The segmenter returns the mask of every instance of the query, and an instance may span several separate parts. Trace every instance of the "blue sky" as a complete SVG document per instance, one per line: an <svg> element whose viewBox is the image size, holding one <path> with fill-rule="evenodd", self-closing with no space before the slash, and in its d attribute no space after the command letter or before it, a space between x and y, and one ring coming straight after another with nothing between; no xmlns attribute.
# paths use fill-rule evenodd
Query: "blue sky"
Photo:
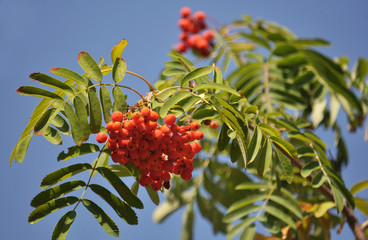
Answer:
<svg viewBox="0 0 368 240"><path fill-rule="evenodd" d="M65 138L64 145L56 146L47 142L41 137L35 137L31 142L29 151L23 164L15 164L9 166L9 156L39 99L17 95L16 90L20 85L33 85L28 76L34 72L46 73L53 67L66 67L81 73L76 57L80 51L88 51L96 60L103 55L109 64L111 47L124 38L129 42L123 56L127 63L128 69L144 76L152 82L158 79L158 75L168 57L167 52L177 43L179 11L182 6L189 6L195 11L202 10L222 23L226 25L246 13L254 17L277 22L287 27L300 37L319 37L329 40L333 46L322 51L329 56L348 56L353 63L358 57L368 57L367 39L368 35L368 2L364 0L346 1L341 0L309 1L295 1L291 0L275 1L258 0L254 1L229 0L225 1L174 1L170 0L154 1L82 1L0 0L0 63L2 88L0 96L3 115L0 121L2 126L0 181L2 192L0 200L2 215L0 222L2 239L49 239L54 226L64 211L52 214L34 225L27 224L27 217L32 209L29 205L30 201L40 190L39 185L44 175L59 168L80 161L76 159L60 164L56 160L57 154L73 144ZM144 199L145 210L137 211L141 225L133 227L128 226L117 218L114 218L121 230L123 239L159 239L180 239L181 213L176 214L160 225L152 223L151 216L154 207L144 193L139 195ZM347 140L350 156L350 165L342 173L349 188L356 182L367 178L367 142L363 142L364 130L360 128L355 134L343 133ZM110 239L93 218L82 208L78 208L78 214L67 239ZM213 239L210 226L204 221L198 219L195 229L195 239ZM148 91L137 79L131 77L126 79L126 84L138 88L143 92ZM333 239L352 239L350 230L346 225L343 233ZM334 140L324 133L323 138L331 145ZM346 123L345 116L339 115L339 122ZM361 197L368 198L368 193L364 191ZM224 235L215 239L225 239ZM359 220L365 219L359 215Z"/></svg>

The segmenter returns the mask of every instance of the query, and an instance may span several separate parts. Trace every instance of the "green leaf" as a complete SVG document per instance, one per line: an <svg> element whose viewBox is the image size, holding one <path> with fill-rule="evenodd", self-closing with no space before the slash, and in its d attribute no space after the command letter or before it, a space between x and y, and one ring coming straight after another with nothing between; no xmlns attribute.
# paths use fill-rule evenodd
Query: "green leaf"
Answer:
<svg viewBox="0 0 368 240"><path fill-rule="evenodd" d="M326 180L326 176L322 173L324 172L320 171L313 177L312 182L312 186L315 188L319 188Z"/></svg>
<svg viewBox="0 0 368 240"><path fill-rule="evenodd" d="M266 140L260 151L261 151L258 159L257 160L257 171L259 176L263 176L269 169L272 161L272 146L270 142L270 140L266 139Z"/></svg>
<svg viewBox="0 0 368 240"><path fill-rule="evenodd" d="M292 182L294 177L293 168L293 167L290 160L282 153L279 149L275 148L280 164L287 181L290 185Z"/></svg>
<svg viewBox="0 0 368 240"><path fill-rule="evenodd" d="M121 56L123 52L123 51L127 45L128 44L127 40L123 39L124 40L121 40L118 44L114 46L111 52L111 59L113 64L114 64L117 58L121 58Z"/></svg>
<svg viewBox="0 0 368 240"><path fill-rule="evenodd" d="M258 127L259 126L256 126L253 133L251 140L248 147L248 163L250 163L254 161L255 160L261 146L262 140L262 133Z"/></svg>
<svg viewBox="0 0 368 240"><path fill-rule="evenodd" d="M302 45L313 46L330 46L330 43L327 41L323 39L319 38L309 39L311 38L300 38L298 39L293 41L293 43Z"/></svg>
<svg viewBox="0 0 368 240"><path fill-rule="evenodd" d="M32 137L32 135L27 135L21 140L20 140L15 149L15 153L17 161L22 162L23 162L24 158L28 148L30 142Z"/></svg>
<svg viewBox="0 0 368 240"><path fill-rule="evenodd" d="M237 209L233 211L227 213L224 217L223 221L226 223L230 223L244 217L249 214L257 211L262 208L260 207L262 206L253 205L249 205Z"/></svg>
<svg viewBox="0 0 368 240"><path fill-rule="evenodd" d="M242 199L235 202L228 208L228 212L231 212L242 207L249 205L257 201L263 200L267 198L268 194L263 194L263 193L261 194L254 194L247 196Z"/></svg>
<svg viewBox="0 0 368 240"><path fill-rule="evenodd" d="M79 120L72 106L67 102L65 105L65 114L70 124L72 136L75 143L80 146L82 144L84 136L82 128Z"/></svg>
<svg viewBox="0 0 368 240"><path fill-rule="evenodd" d="M295 148L292 144L285 140L278 137L271 136L270 139L271 139L273 144L279 146L281 148L288 154L292 157L295 158L297 158L298 154Z"/></svg>
<svg viewBox="0 0 368 240"><path fill-rule="evenodd" d="M112 219L96 204L90 200L86 199L82 199L83 204L96 219L105 231L109 234L116 237L119 237L119 229L118 227Z"/></svg>
<svg viewBox="0 0 368 240"><path fill-rule="evenodd" d="M109 91L106 87L102 86L101 88L100 86L99 92L101 103L102 110L105 123L107 123L111 121L111 110L113 105L111 100Z"/></svg>
<svg viewBox="0 0 368 240"><path fill-rule="evenodd" d="M311 161L304 165L302 169L301 170L301 176L304 178L308 177L313 171L320 169L320 166L318 162L316 161Z"/></svg>
<svg viewBox="0 0 368 240"><path fill-rule="evenodd" d="M313 80L315 76L313 72L311 71L307 71L307 72L299 76L295 79L294 84L298 86L303 86L303 85L308 83L312 81Z"/></svg>
<svg viewBox="0 0 368 240"><path fill-rule="evenodd" d="M217 145L218 150L220 151L224 151L228 144L230 139L227 133L229 129L229 127L225 124L223 124L218 138Z"/></svg>
<svg viewBox="0 0 368 240"><path fill-rule="evenodd" d="M71 226L75 219L76 215L76 211L73 210L68 212L64 215L62 217L58 222L53 231L52 238L50 239L55 240L62 240L66 239L66 237L69 231Z"/></svg>
<svg viewBox="0 0 368 240"><path fill-rule="evenodd" d="M271 215L284 222L293 229L296 230L296 225L293 219L287 214L278 208L274 206L270 205L267 205L265 208L265 212L266 212Z"/></svg>
<svg viewBox="0 0 368 240"><path fill-rule="evenodd" d="M86 186L85 182L79 180L75 180L73 181L67 182L57 186L55 186L39 193L33 198L30 205L33 207L37 207L53 199L59 198L60 197L66 194L79 189L85 186Z"/></svg>
<svg viewBox="0 0 368 240"><path fill-rule="evenodd" d="M91 190L101 197L104 200L111 206L118 215L121 218L131 225L135 225L138 224L138 219L135 212L130 208L128 204L121 200L115 195L105 188L99 185L93 184L90 185Z"/></svg>
<svg viewBox="0 0 368 240"><path fill-rule="evenodd" d="M33 96L37 97L46 98L52 99L56 101L63 101L63 98L62 98L58 95L52 92L45 90L41 88L30 86L22 86L17 89L17 93L21 95Z"/></svg>
<svg viewBox="0 0 368 240"><path fill-rule="evenodd" d="M367 218L368 216L368 204L366 200L364 199L354 197L356 198L354 198L355 204L357 209L363 213Z"/></svg>
<svg viewBox="0 0 368 240"><path fill-rule="evenodd" d="M255 216L253 217L249 217L247 218L237 225L232 227L226 235L228 239L232 239L243 230L250 225L256 221L259 218Z"/></svg>
<svg viewBox="0 0 368 240"><path fill-rule="evenodd" d="M344 207L344 202L340 192L336 189L337 188L332 185L331 188L334 198L336 205L338 214L339 213L341 213Z"/></svg>
<svg viewBox="0 0 368 240"><path fill-rule="evenodd" d="M114 63L112 72L113 78L113 79L116 84L123 80L124 77L126 73L127 66L125 60L121 58L117 58Z"/></svg>
<svg viewBox="0 0 368 240"><path fill-rule="evenodd" d="M292 54L287 56L288 57L280 58L282 59L278 61L277 66L280 68L293 68L298 67L307 63L307 61L304 55L297 53L296 54Z"/></svg>
<svg viewBox="0 0 368 240"><path fill-rule="evenodd" d="M255 182L245 182L240 184L235 187L235 190L241 190L258 189L270 189L272 187L271 185L267 183Z"/></svg>
<svg viewBox="0 0 368 240"><path fill-rule="evenodd" d="M160 201L158 193L151 188L151 186L147 187L146 186L146 190L151 200L154 204L159 205Z"/></svg>
<svg viewBox="0 0 368 240"><path fill-rule="evenodd" d="M181 239L184 240L192 240L193 238L193 231L194 219L193 204L188 204L188 206L186 210L183 215L183 222L182 235Z"/></svg>
<svg viewBox="0 0 368 240"><path fill-rule="evenodd" d="M318 207L314 212L314 216L317 218L323 217L329 209L330 209L336 206L336 204L335 203L330 201L325 201L327 202L322 202L322 203L318 205Z"/></svg>
<svg viewBox="0 0 368 240"><path fill-rule="evenodd" d="M58 89L65 91L72 94L73 92L73 90L68 85L63 82L60 81L45 74L41 73L34 73L30 75L30 78L33 80L39 81L41 84Z"/></svg>
<svg viewBox="0 0 368 240"><path fill-rule="evenodd" d="M245 229L241 235L240 238L240 240L243 240L254 239L256 226L254 225L256 224L252 224L245 228Z"/></svg>
<svg viewBox="0 0 368 240"><path fill-rule="evenodd" d="M51 120L50 124L54 125L62 134L69 135L69 125L65 119L59 114L57 114L52 120L50 119Z"/></svg>
<svg viewBox="0 0 368 240"><path fill-rule="evenodd" d="M51 109L46 110L39 119L36 123L34 127L34 133L37 135L41 135L48 127L53 118L58 114L57 109L53 108L49 108Z"/></svg>
<svg viewBox="0 0 368 240"><path fill-rule="evenodd" d="M215 89L224 91L235 95L240 97L240 94L234 89L228 86L222 84L214 83L204 83L196 86L193 90L193 92L194 92L205 89Z"/></svg>
<svg viewBox="0 0 368 240"><path fill-rule="evenodd" d="M49 187L72 176L84 171L88 169L92 169L91 165L87 163L79 163L81 164L76 164L65 167L57 170L51 173L50 173L43 178L41 184L41 189L44 189Z"/></svg>
<svg viewBox="0 0 368 240"><path fill-rule="evenodd" d="M258 126L261 129L266 132L271 136L278 137L280 137L280 133L274 128L270 126L267 124L263 123L259 123Z"/></svg>
<svg viewBox="0 0 368 240"><path fill-rule="evenodd" d="M126 177L133 176L133 175L128 168L124 165L119 165L121 164L117 165L116 164L112 165L108 165L105 167L111 170L111 171L119 177Z"/></svg>
<svg viewBox="0 0 368 240"><path fill-rule="evenodd" d="M241 32L243 33L240 33L240 35L259 45L264 47L269 50L270 50L270 44L264 39L260 37L253 34L249 34L245 33Z"/></svg>
<svg viewBox="0 0 368 240"><path fill-rule="evenodd" d="M201 98L196 96L190 96L188 97L183 99L176 104L176 105L181 107L184 111L185 112L187 112L189 108L196 104L197 103L201 100Z"/></svg>
<svg viewBox="0 0 368 240"><path fill-rule="evenodd" d="M197 68L190 72L185 75L181 81L181 86L183 86L187 83L192 80L194 80L207 75L213 71L213 67L211 66L205 66L207 67L203 67Z"/></svg>
<svg viewBox="0 0 368 240"><path fill-rule="evenodd" d="M75 72L71 70L64 68L57 67L51 69L50 72L59 76L69 79L82 85L83 86L87 87L88 85L88 83L82 76Z"/></svg>
<svg viewBox="0 0 368 240"><path fill-rule="evenodd" d="M131 191L120 178L107 168L103 167L98 167L96 170L112 185L119 194L121 197L123 199L131 206L136 208L143 209L143 204L139 198L134 194Z"/></svg>
<svg viewBox="0 0 368 240"><path fill-rule="evenodd" d="M42 134L46 139L48 141L53 144L60 145L63 143L63 140L59 132L55 129L49 126L45 130Z"/></svg>
<svg viewBox="0 0 368 240"><path fill-rule="evenodd" d="M90 121L90 129L92 133L96 133L100 132L101 127L102 123L102 116L100 102L97 95L96 91L93 89L89 89L88 92L89 105Z"/></svg>
<svg viewBox="0 0 368 240"><path fill-rule="evenodd" d="M80 156L86 154L100 151L100 149L98 145L90 143L84 143L80 145L81 146L76 145L68 148L68 152L66 154L64 151L59 154L57 158L58 162L59 161L63 160L64 161L74 157Z"/></svg>
<svg viewBox="0 0 368 240"><path fill-rule="evenodd" d="M167 68L161 73L165 76L175 76L181 74L185 74L186 72L185 70L177 68Z"/></svg>
<svg viewBox="0 0 368 240"><path fill-rule="evenodd" d="M360 87L361 84L364 84L364 80L366 76L368 73L368 60L363 58L359 58L357 64L354 66L353 73L354 84L358 87Z"/></svg>
<svg viewBox="0 0 368 240"><path fill-rule="evenodd" d="M113 111L119 111L123 113L126 113L127 111L127 106L126 97L125 97L121 88L116 86L112 90L113 100L114 98L113 107Z"/></svg>
<svg viewBox="0 0 368 240"><path fill-rule="evenodd" d="M212 109L198 109L193 113L192 118L200 122L200 121L208 119L213 119L219 116L216 110Z"/></svg>
<svg viewBox="0 0 368 240"><path fill-rule="evenodd" d="M154 222L158 223L162 222L169 216L177 210L183 206L189 203L192 198L192 194L187 194L183 193L179 197L169 201L166 201L161 204L155 209L152 217Z"/></svg>
<svg viewBox="0 0 368 240"><path fill-rule="evenodd" d="M186 91L179 91L178 93L174 95L165 102L162 106L159 112L159 113L162 118L166 116L171 108L180 101L190 96L190 92Z"/></svg>
<svg viewBox="0 0 368 240"><path fill-rule="evenodd" d="M270 196L270 200L275 203L276 203L290 211L292 213L300 219L303 219L303 215L301 211L300 206L295 204L291 201L288 199L284 197L277 195L274 194Z"/></svg>
<svg viewBox="0 0 368 240"><path fill-rule="evenodd" d="M52 102L51 100L47 99L42 99L36 107L33 112L30 118L29 122L23 131L20 138L19 139L12 152L9 159L9 161L10 165L13 159L16 161L22 162L24 158L30 139L27 139L28 143L26 148L24 148L24 145L18 149L18 147L23 140L26 142L25 138L30 138L32 137L28 137L33 130L36 123L46 110L51 106ZM19 149L19 157L17 156L17 152Z"/></svg>
<svg viewBox="0 0 368 240"><path fill-rule="evenodd" d="M355 184L351 187L350 193L354 195L359 192L367 188L368 188L368 180L365 180L361 181Z"/></svg>
<svg viewBox="0 0 368 240"><path fill-rule="evenodd" d="M224 84L223 78L220 68L216 66L214 66L214 76L213 78L215 83L222 85ZM220 90L216 90L215 93L218 93L219 91Z"/></svg>
<svg viewBox="0 0 368 240"><path fill-rule="evenodd" d="M51 213L56 211L64 207L70 206L78 201L78 199L79 198L70 196L71 197L66 197L58 199L54 199L46 203L39 206L31 212L28 218L28 222L32 224L36 223L41 220L46 216Z"/></svg>
<svg viewBox="0 0 368 240"><path fill-rule="evenodd" d="M88 106L84 102L81 95L76 95L73 101L73 102L75 109L75 113L77 116L80 124L81 130L83 137L83 141L87 141L89 138L90 134L90 130L88 120L88 114L87 110Z"/></svg>
<svg viewBox="0 0 368 240"><path fill-rule="evenodd" d="M298 51L296 47L290 44L286 43L279 43L281 44L276 44L276 46L273 52L273 54L277 55L278 56L286 56L290 54L295 53Z"/></svg>
<svg viewBox="0 0 368 240"><path fill-rule="evenodd" d="M103 76L99 67L95 60L86 52L82 51L78 56L78 62L79 64L86 73L93 79L98 82L102 82Z"/></svg>

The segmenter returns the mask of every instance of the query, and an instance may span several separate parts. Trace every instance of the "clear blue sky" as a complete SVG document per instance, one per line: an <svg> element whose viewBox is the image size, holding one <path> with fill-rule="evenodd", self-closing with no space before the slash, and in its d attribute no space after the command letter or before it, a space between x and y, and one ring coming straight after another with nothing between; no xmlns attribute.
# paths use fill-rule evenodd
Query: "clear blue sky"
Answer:
<svg viewBox="0 0 368 240"><path fill-rule="evenodd" d="M65 67L81 72L77 59L79 51L87 51L97 59L103 55L109 64L111 48L123 38L127 39L129 43L123 55L131 71L137 72L154 82L163 66L163 62L168 60L167 53L176 42L179 31L177 24L180 7L189 6L195 11L202 10L222 23L227 24L238 18L243 14L248 14L254 17L277 22L286 26L301 37L321 37L331 41L333 46L322 51L330 56L347 55L352 61L360 57L368 57L367 41L368 37L368 2L364 0L346 1L341 0L309 1L296 1L292 0L274 1L259 0L255 1L236 0L216 1L174 1L170 0L152 1L86 1L0 0L0 31L1 107L3 114L0 121L2 126L1 149L0 185L2 190L0 204L2 216L0 220L1 238L6 240L19 239L49 239L54 226L65 210L52 214L34 225L27 224L27 217L32 209L29 204L31 200L40 190L39 185L44 175L63 166L76 163L79 159L72 159L64 163L57 163L56 158L57 154L73 144L66 139L63 146L56 146L47 142L41 137L35 137L31 142L29 151L23 164L15 164L9 166L9 156L39 99L17 95L15 90L20 86L33 84L28 77L33 72L47 72L53 67ZM141 225L133 227L127 225L112 214L121 231L121 239L180 239L181 212L171 217L163 224L159 225L152 223L151 216L154 207L143 192L139 195L144 199L145 209L137 211ZM350 166L342 172L349 188L356 182L367 178L367 143L363 142L364 130L360 129L353 135L344 131L350 154ZM67 239L115 239L104 232L93 217L81 207ZM198 220L195 229L195 239L214 239L210 226L204 220ZM349 228L345 226L343 233L333 239L351 239L352 235ZM148 90L133 78L127 78L127 83L144 91ZM324 139L331 145L334 140L325 134ZM345 122L345 116L341 115L338 121ZM225 239L225 236L217 236L216 239ZM365 191L361 197L368 198ZM359 214L360 220L365 219Z"/></svg>

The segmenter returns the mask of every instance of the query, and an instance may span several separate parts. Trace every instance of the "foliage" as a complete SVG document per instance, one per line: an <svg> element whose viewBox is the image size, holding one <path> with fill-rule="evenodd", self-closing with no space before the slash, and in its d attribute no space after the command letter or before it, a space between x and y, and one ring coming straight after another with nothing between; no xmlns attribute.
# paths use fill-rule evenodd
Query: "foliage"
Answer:
<svg viewBox="0 0 368 240"><path fill-rule="evenodd" d="M209 120L217 120L221 127L215 129L204 127L205 138L201 140L202 150L193 161L194 169L193 178L187 182L173 175L170 187L166 194L166 201L160 204L153 214L155 222L162 222L171 214L181 208L186 208L183 219L182 239L192 239L196 210L211 223L215 234L221 233L230 238L240 235L240 239L269 239L256 231L259 223L276 239L329 239L331 228L344 221L345 216L340 213L355 207L367 216L367 202L355 194L368 187L367 180L358 183L349 191L339 173L348 163L348 156L340 125L336 120L339 110L343 111L348 119L350 131L354 131L363 125L367 113L368 85L364 80L368 72L368 59L359 59L352 70L348 70L348 58L331 59L318 51L314 47L329 46L328 42L321 39L301 39L282 26L261 20L253 21L248 15L230 25L212 29L215 37L212 52L206 60L211 63L207 66L197 67L190 60L174 50L169 53L171 59L166 62L160 78L152 87L147 80L137 74L127 70L127 64L121 57L127 41L123 40L113 48L111 53L112 65L105 65L102 57L98 63L86 52L78 54L78 62L85 72L81 75L67 68L53 68L49 72L65 79L60 80L42 73L31 74L29 78L56 90L50 91L42 87L22 86L16 91L20 94L41 98L11 155L10 161L23 161L33 135L43 135L51 144L62 144L62 136L71 136L76 145L59 154L58 159L63 161L86 154L97 156L93 163L77 163L50 173L42 180L41 188L45 189L32 200L31 205L34 209L28 219L30 223L36 223L51 213L65 207L74 207L65 214L56 225L51 239L64 239L77 215L76 209L80 203L90 212L108 234L119 237L119 228L103 209L91 200L84 198L85 192L90 189L109 204L121 218L129 224L138 224L138 219L133 208L142 209L143 204L137 195L141 172L133 164L119 165L108 163L111 153L107 143L102 146L87 142L91 135L105 131L103 124L111 121L111 111L120 111L130 117L136 107L149 106L163 118L171 112L179 119L179 125L188 125L192 120L204 124ZM327 146L316 134L315 130L322 126L333 131L336 141L336 152L335 157L326 153ZM132 74L144 80L151 89L146 96L123 84L125 74ZM98 184L92 184L91 179L98 173L115 189L117 195ZM133 91L142 98L135 106L129 106L122 89ZM91 171L87 181L77 180L65 181L70 177L86 170ZM147 191L154 204L159 204L158 193L147 187ZM133 176L137 181L130 189L121 179ZM104 79L111 74L114 83L106 83ZM82 188L80 197L73 196Z"/></svg>

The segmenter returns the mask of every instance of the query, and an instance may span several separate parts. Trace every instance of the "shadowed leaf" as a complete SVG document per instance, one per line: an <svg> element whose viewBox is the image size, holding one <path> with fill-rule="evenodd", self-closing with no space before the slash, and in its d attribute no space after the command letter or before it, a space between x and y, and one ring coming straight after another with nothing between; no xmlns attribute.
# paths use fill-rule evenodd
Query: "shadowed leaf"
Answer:
<svg viewBox="0 0 368 240"><path fill-rule="evenodd" d="M74 221L76 216L76 212L73 210L68 212L64 215L62 217L58 222L54 229L51 240L62 240L66 239L66 237L69 231L71 226Z"/></svg>

